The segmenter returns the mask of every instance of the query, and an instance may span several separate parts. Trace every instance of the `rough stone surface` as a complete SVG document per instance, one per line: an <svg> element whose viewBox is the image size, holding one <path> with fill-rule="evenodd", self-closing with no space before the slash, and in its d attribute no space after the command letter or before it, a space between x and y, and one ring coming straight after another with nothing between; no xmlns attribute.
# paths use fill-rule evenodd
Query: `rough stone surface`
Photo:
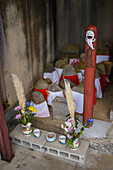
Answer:
<svg viewBox="0 0 113 170"><path fill-rule="evenodd" d="M87 139L90 141L90 146L91 148L96 150L101 153L106 153L112 155L113 155L113 139L109 138L95 139L89 139L91 138ZM85 139L84 137L83 139Z"/></svg>
<svg viewBox="0 0 113 170"><path fill-rule="evenodd" d="M99 72L96 68L95 74L95 78L99 78L100 77Z"/></svg>
<svg viewBox="0 0 113 170"><path fill-rule="evenodd" d="M76 68L75 69L77 73L81 73L80 68L76 65L72 67Z"/></svg>
<svg viewBox="0 0 113 170"><path fill-rule="evenodd" d="M44 80L42 79L40 79L35 85L34 87L38 89L48 89L49 84Z"/></svg>
<svg viewBox="0 0 113 170"><path fill-rule="evenodd" d="M47 78L45 79L46 83L50 84L48 85L52 84L52 82L49 78Z"/></svg>
<svg viewBox="0 0 113 170"><path fill-rule="evenodd" d="M54 84L50 84L48 88L48 92L49 91L55 92L62 91L62 87L61 89L57 84L53 83Z"/></svg>
<svg viewBox="0 0 113 170"><path fill-rule="evenodd" d="M65 84L63 79L59 82L59 86L64 89L65 89ZM67 79L70 83L71 88L75 86L75 82L74 84L70 79Z"/></svg>
<svg viewBox="0 0 113 170"><path fill-rule="evenodd" d="M83 63L85 63L85 56L81 58L80 61Z"/></svg>
<svg viewBox="0 0 113 170"><path fill-rule="evenodd" d="M55 70L52 63L50 63L46 64L46 66L44 68L44 72L47 72L52 73L54 70L55 72Z"/></svg>
<svg viewBox="0 0 113 170"><path fill-rule="evenodd" d="M55 63L55 67L61 69L67 64L65 61L60 59L61 60L56 61Z"/></svg>
<svg viewBox="0 0 113 170"><path fill-rule="evenodd" d="M103 63L99 63L95 65L97 66L96 67L99 73L101 74L105 74L106 73L105 66Z"/></svg>
<svg viewBox="0 0 113 170"><path fill-rule="evenodd" d="M66 121L66 117L65 117L69 112L66 100L66 98L61 97L57 97L53 100L52 104L53 114L53 119L55 120L59 120Z"/></svg>
<svg viewBox="0 0 113 170"><path fill-rule="evenodd" d="M31 97L31 102L32 100L35 104L39 104L45 101L44 97L43 96L40 92L36 91L34 92L32 92Z"/></svg>
<svg viewBox="0 0 113 170"><path fill-rule="evenodd" d="M85 63L81 62L79 62L78 67L81 69L85 69Z"/></svg>
<svg viewBox="0 0 113 170"><path fill-rule="evenodd" d="M70 64L66 64L63 69L63 71L62 75L67 76L71 76L76 74L75 68L71 65Z"/></svg>
<svg viewBox="0 0 113 170"><path fill-rule="evenodd" d="M84 83L83 82L78 86L74 86L72 89L72 91L74 91L84 94Z"/></svg>

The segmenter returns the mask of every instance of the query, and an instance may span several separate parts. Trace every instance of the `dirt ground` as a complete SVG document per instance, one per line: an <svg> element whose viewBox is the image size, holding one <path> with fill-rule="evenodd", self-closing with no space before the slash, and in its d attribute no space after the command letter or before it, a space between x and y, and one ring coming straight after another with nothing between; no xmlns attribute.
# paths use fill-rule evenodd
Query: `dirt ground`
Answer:
<svg viewBox="0 0 113 170"><path fill-rule="evenodd" d="M15 155L14 157L10 163L0 160L0 170L28 170L26 169L33 170L113 170L113 156L105 154L101 154L97 151L90 148L89 149L87 155L86 160L84 164L78 163L60 158L54 156L50 156L46 154L36 151L20 146L13 144L12 145L13 151Z"/></svg>
<svg viewBox="0 0 113 170"><path fill-rule="evenodd" d="M94 119L97 119L106 121L110 121L110 107L112 102L113 104L113 83L112 85L108 86L110 85L106 85L105 89L105 93L104 91L103 94L102 99L96 99L96 105L94 107Z"/></svg>

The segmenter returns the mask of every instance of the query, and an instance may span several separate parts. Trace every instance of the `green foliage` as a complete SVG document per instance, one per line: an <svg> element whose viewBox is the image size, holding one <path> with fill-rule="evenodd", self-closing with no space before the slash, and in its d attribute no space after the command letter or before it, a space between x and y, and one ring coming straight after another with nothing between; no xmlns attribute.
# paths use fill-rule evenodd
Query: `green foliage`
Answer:
<svg viewBox="0 0 113 170"><path fill-rule="evenodd" d="M71 114L68 114L66 115L67 119L65 123L65 128L64 128L66 131L68 139L69 138L67 142L67 143L66 147L67 146L73 145L73 141L78 138L82 135L84 130L86 129L84 128L89 128L89 126L92 122L93 124L93 119L91 119L89 118L84 126L84 124L82 124L81 130L80 128L79 132L76 133L76 129L78 128L78 124L81 123L80 119L79 119L77 114L75 112L74 117L75 125L74 127L72 119L70 115ZM68 130L69 131L66 130L67 128Z"/></svg>
<svg viewBox="0 0 113 170"><path fill-rule="evenodd" d="M70 138L67 142L66 148L67 147L71 145L73 145L73 140L71 139Z"/></svg>

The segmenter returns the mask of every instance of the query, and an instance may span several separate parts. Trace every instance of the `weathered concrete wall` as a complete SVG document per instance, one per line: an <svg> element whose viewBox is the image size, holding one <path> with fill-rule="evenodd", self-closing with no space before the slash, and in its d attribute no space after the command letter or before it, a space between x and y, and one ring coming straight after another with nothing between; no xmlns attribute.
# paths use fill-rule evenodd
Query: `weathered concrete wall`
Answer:
<svg viewBox="0 0 113 170"><path fill-rule="evenodd" d="M85 0L57 0L57 11L56 15L57 19L56 26L57 33L56 37L57 43L57 48L58 50L64 46L70 43L74 43L75 44L79 47L81 51L84 51L85 47L85 29L88 25L92 24L97 26L98 30L98 40L107 40L113 43L113 38L112 34L113 28L113 21L112 23L113 15L113 1L111 0Z"/></svg>
<svg viewBox="0 0 113 170"><path fill-rule="evenodd" d="M26 95L33 88L33 84L42 76L44 64L54 60L54 37L53 18L52 14L53 10L52 1L50 0L23 0L25 1L17 0L0 0L1 5L0 8L1 17L0 18L0 56L4 77L6 89L6 93L9 104L14 105L17 100L15 91L12 80L12 73L16 74L20 78L21 78L23 83Z"/></svg>

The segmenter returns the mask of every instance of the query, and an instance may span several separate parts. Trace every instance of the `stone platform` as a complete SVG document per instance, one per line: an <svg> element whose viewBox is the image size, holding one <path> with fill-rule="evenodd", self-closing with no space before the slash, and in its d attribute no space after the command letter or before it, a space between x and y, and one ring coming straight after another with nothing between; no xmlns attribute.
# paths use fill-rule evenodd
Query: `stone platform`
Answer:
<svg viewBox="0 0 113 170"><path fill-rule="evenodd" d="M39 138L35 138L32 133L31 136L27 137L23 135L22 130L22 128L20 124L16 126L16 127L10 134L11 139L13 143L29 148L33 149L37 151L43 152L43 153L62 158L77 162L84 163L86 158L87 152L89 146L89 142L84 140L79 140L79 142L80 144L78 149L74 151L68 148L66 148L66 144L64 145L60 144L58 140L60 134L56 134L56 141L52 142L51 143L46 141L46 135L48 132L49 131L41 130L41 134ZM35 129L34 127L33 130Z"/></svg>

